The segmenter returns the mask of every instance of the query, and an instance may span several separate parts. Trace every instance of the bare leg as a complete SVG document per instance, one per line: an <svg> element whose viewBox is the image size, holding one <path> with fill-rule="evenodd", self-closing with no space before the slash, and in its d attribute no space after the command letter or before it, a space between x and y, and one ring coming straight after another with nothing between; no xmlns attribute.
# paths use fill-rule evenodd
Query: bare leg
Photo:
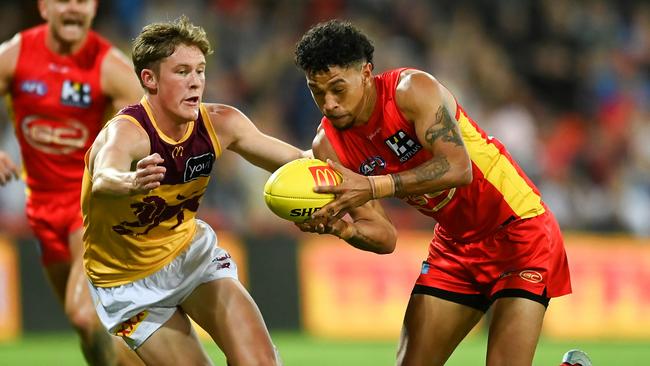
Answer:
<svg viewBox="0 0 650 366"><path fill-rule="evenodd" d="M115 349L117 357L117 365L122 366L144 366L144 363L137 354L137 353L130 349L124 340L120 337L115 336L111 336Z"/></svg>
<svg viewBox="0 0 650 366"><path fill-rule="evenodd" d="M82 351L87 362L91 365L116 365L118 358L116 354L116 349L120 350L119 360L121 365L143 365L135 353L126 347L122 339L108 334L100 322L95 311L89 291L82 263L82 254L81 229L70 235L70 247L72 256L71 263L59 263L46 266L45 271L52 286L59 300L63 304L65 313L75 330L80 335Z"/></svg>
<svg viewBox="0 0 650 366"><path fill-rule="evenodd" d="M397 365L406 366L443 365L460 342L478 322L482 318L483 312L467 306L455 303L432 296L416 294L411 296L406 312L397 357Z"/></svg>
<svg viewBox="0 0 650 366"><path fill-rule="evenodd" d="M546 308L539 303L525 298L500 298L493 305L493 316L489 332L487 358L487 365L516 366L514 365L531 366L539 337Z"/></svg>
<svg viewBox="0 0 650 366"><path fill-rule="evenodd" d="M136 351L146 365L164 366L193 365L191 366L212 365L211 361L202 346L187 316L179 309L174 314L165 324L151 335Z"/></svg>
<svg viewBox="0 0 650 366"><path fill-rule="evenodd" d="M70 264L66 263L58 263L47 266L45 269L50 282L55 290L57 296L64 307L65 312L71 324L80 337L82 351L87 362L91 365L115 365L115 357L111 342L110 336L101 325L95 314L89 312L88 310L95 311L92 307L85 309L85 304L79 299L67 298L68 281L71 277Z"/></svg>
<svg viewBox="0 0 650 366"><path fill-rule="evenodd" d="M227 278L205 283L196 288L188 298L181 306L185 312L210 334L213 339L226 355L229 365L277 365L281 364L263 320L261 313L251 297L239 281Z"/></svg>

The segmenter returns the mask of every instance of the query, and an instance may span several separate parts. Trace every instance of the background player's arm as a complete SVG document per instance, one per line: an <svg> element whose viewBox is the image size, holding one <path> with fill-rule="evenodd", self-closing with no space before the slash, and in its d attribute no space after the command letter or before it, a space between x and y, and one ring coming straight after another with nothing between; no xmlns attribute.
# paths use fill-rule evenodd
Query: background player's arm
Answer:
<svg viewBox="0 0 650 366"><path fill-rule="evenodd" d="M19 33L16 36L0 44L0 96L4 96L9 92L10 85L12 81L16 66L19 54L21 41Z"/></svg>
<svg viewBox="0 0 650 366"><path fill-rule="evenodd" d="M272 172L287 162L303 157L311 157L311 151L303 151L283 141L263 133L241 112L234 107L218 104L208 104L207 107L214 127L219 139L222 149L226 148L237 153L251 163L268 171Z"/></svg>
<svg viewBox="0 0 650 366"><path fill-rule="evenodd" d="M296 224L302 231L331 234L337 236L356 248L381 254L392 253L396 245L397 235L396 229L384 211L379 201L371 200L360 206L352 209L348 212L349 216L338 217L334 211L329 214L335 219L328 221L321 218ZM314 140L313 149L315 157L324 160L335 161L340 166L335 152L325 135L324 130L320 128ZM322 209L327 210L327 206Z"/></svg>
<svg viewBox="0 0 650 366"><path fill-rule="evenodd" d="M0 45L0 96L3 96L10 92L10 86L13 78L20 49L20 36L16 34L16 36ZM18 178L19 170L8 155L4 151L0 151L0 185L4 185L13 178Z"/></svg>
<svg viewBox="0 0 650 366"><path fill-rule="evenodd" d="M133 68L132 64L124 54L115 48L111 48L104 59L101 68L101 82L103 93L111 99L112 103L113 113L115 113L127 105L135 104L139 102L143 95L143 89Z"/></svg>
<svg viewBox="0 0 650 366"><path fill-rule="evenodd" d="M150 146L149 139L145 131L128 120L120 119L113 122L102 130L92 146L89 157L89 172L93 179L92 194L128 195L147 192L158 187L165 174L164 166L157 166L164 161L158 154L150 154Z"/></svg>

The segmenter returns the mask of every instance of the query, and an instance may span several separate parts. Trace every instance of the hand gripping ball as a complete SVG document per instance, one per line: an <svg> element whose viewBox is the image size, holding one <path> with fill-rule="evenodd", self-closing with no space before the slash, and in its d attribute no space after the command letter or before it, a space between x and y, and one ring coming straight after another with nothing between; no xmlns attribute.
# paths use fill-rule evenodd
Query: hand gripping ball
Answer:
<svg viewBox="0 0 650 366"><path fill-rule="evenodd" d="M339 185L342 181L341 176L326 163L318 159L302 158L290 162L277 169L269 178L264 187L264 195L267 206L278 216L284 219L295 222L301 222L307 219L315 212L334 199L334 194L314 193L313 188L317 186Z"/></svg>

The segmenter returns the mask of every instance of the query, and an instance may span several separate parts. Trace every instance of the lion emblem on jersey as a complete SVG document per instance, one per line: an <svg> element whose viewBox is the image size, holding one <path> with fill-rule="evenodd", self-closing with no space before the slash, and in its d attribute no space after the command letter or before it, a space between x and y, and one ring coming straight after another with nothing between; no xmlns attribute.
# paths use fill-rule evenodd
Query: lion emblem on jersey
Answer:
<svg viewBox="0 0 650 366"><path fill-rule="evenodd" d="M130 205L138 221L128 222L125 221L112 227L115 232L121 235L132 235L136 236L148 234L151 230L167 220L176 219L176 223L168 230L172 230L181 225L185 218L184 210L188 210L195 213L199 207L199 203L203 193L195 194L198 192L193 192L194 195L188 198L179 194L176 198L182 202L176 205L169 205L162 197L156 196L147 196L140 202L135 203ZM146 228L141 232L136 232L133 228Z"/></svg>

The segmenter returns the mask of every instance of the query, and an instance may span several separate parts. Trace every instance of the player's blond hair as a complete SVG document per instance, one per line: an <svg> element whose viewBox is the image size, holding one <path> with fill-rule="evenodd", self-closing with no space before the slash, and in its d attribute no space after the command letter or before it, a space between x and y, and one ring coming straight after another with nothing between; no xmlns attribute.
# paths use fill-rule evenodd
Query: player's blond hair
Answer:
<svg viewBox="0 0 650 366"><path fill-rule="evenodd" d="M133 42L132 58L136 74L139 79L143 69L150 69L157 73L159 69L160 62L167 57L173 54L179 44L191 46L195 46L201 50L204 55L212 54L212 49L204 29L191 23L187 17L183 15L175 20L170 22L153 23L145 26Z"/></svg>

